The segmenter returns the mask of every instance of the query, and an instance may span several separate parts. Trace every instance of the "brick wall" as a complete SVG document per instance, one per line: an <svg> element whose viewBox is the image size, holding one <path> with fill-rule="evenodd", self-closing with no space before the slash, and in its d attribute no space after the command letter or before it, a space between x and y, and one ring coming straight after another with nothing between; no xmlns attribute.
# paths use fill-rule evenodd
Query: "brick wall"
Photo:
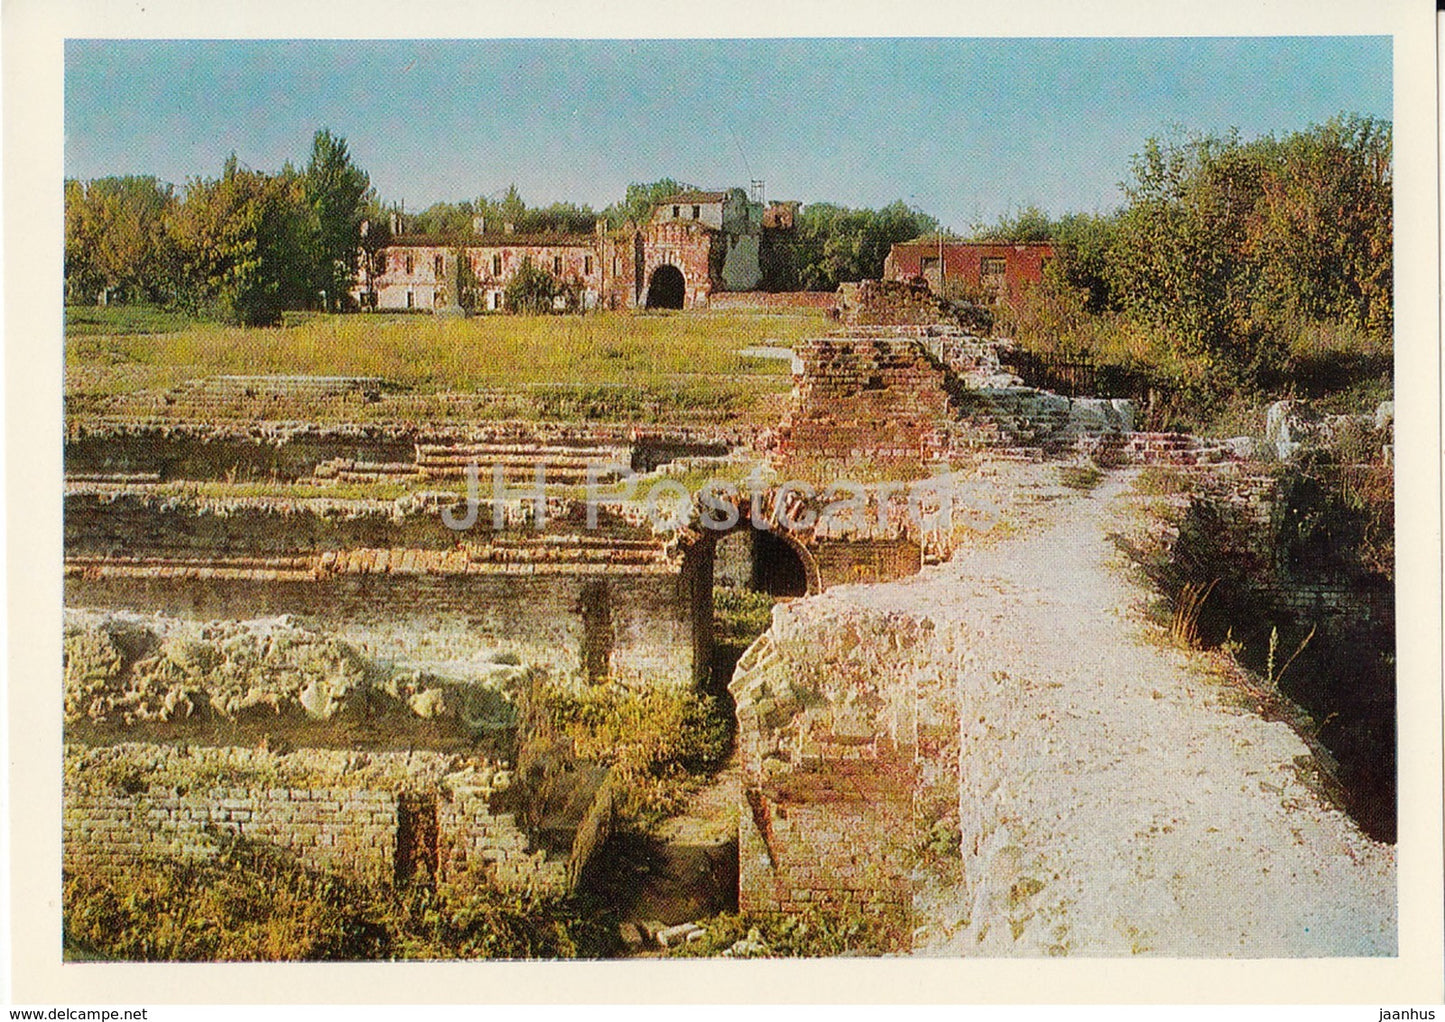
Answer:
<svg viewBox="0 0 1445 1022"><path fill-rule="evenodd" d="M425 753L353 753L312 749L283 754L247 749L130 744L103 748L66 746L62 857L65 869L121 875L145 857L207 859L216 856L227 839L240 838L277 846L308 867L344 874L369 883L392 883L425 873L453 890L490 886L508 890L567 891L610 824L610 796L599 786L570 852L551 853L535 845L510 812L493 811L494 796L507 789L509 774L491 767L456 770L456 757Z"/></svg>
<svg viewBox="0 0 1445 1022"><path fill-rule="evenodd" d="M949 411L944 370L936 366L914 339L898 337L830 337L802 341L794 348L803 368L795 378L795 404L782 428L782 449L786 457L848 461L922 461L924 438Z"/></svg>
<svg viewBox="0 0 1445 1022"><path fill-rule="evenodd" d="M692 581L678 572L625 575L596 573L560 574L489 573L442 576L382 574L333 576L304 581L267 578L264 571L259 577L179 578L72 573L66 579L67 606L163 613L199 621L298 615L337 638L382 659L448 676L462 673L498 653L514 653L521 662L544 670L561 679L588 679L589 624L582 595L602 585L607 615L605 660L614 678L636 683L691 685L705 668L694 644Z"/></svg>
<svg viewBox="0 0 1445 1022"><path fill-rule="evenodd" d="M771 628L743 655L730 687L737 704L743 795L740 811L740 908L748 912L792 914L816 905L876 913L889 924L897 947L908 947L915 892L915 852L938 822L957 819L958 721L954 683L958 668L953 651L939 647L931 622L857 608L825 596L776 607Z"/></svg>

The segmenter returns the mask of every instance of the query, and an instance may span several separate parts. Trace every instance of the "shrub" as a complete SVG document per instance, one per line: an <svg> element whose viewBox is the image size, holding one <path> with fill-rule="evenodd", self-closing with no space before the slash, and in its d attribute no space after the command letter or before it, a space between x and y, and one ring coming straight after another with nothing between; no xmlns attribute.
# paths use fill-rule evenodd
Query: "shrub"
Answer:
<svg viewBox="0 0 1445 1022"><path fill-rule="evenodd" d="M775 598L768 594L747 589L727 587L719 587L714 590L714 639L717 644L744 647L748 646L769 627Z"/></svg>
<svg viewBox="0 0 1445 1022"><path fill-rule="evenodd" d="M576 758L609 765L618 788L618 811L622 820L646 826L679 810L689 775L713 771L722 764L730 748L731 720L714 698L691 690L657 687L635 690L609 683L577 691L547 685L534 699L532 727L537 741L562 740Z"/></svg>
<svg viewBox="0 0 1445 1022"><path fill-rule="evenodd" d="M897 913L874 907L853 906L837 910L814 908L807 911L783 916L725 913L705 922L706 936L669 950L671 957L715 957L731 951L730 957L834 957L844 955L879 955L897 950L897 937L903 924ZM736 951L730 950L741 941L746 943Z"/></svg>

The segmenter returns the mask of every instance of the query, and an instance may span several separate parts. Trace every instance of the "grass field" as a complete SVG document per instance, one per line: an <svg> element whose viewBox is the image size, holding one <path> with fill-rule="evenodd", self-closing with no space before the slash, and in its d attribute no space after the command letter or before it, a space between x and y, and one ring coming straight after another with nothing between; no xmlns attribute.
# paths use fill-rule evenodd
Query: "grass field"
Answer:
<svg viewBox="0 0 1445 1022"><path fill-rule="evenodd" d="M66 364L72 393L113 394L169 388L190 379L227 374L303 374L376 376L422 392L525 388L549 385L670 389L695 381L734 381L741 390L786 386L787 362L740 356L739 350L752 346L783 345L823 332L829 323L821 314L805 311L782 314L693 312L666 314L596 313L583 316L493 316L454 320L412 315L315 316L276 328L240 328L194 322L152 309L67 309Z"/></svg>

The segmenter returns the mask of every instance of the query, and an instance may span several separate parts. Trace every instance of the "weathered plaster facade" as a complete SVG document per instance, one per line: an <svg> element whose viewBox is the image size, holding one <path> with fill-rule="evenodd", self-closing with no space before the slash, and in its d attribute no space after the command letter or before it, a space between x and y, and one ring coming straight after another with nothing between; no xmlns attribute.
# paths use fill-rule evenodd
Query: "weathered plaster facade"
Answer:
<svg viewBox="0 0 1445 1022"><path fill-rule="evenodd" d="M593 235L480 233L459 239L400 234L373 257L351 297L359 307L389 310L438 310L461 304L476 312L501 310L505 289L526 259L572 289L581 308L706 307L713 292L749 292L762 284L761 255L764 231L790 232L797 203L784 203L766 207L749 200L741 189L712 192L684 192L658 203L648 223L608 232L601 223Z"/></svg>

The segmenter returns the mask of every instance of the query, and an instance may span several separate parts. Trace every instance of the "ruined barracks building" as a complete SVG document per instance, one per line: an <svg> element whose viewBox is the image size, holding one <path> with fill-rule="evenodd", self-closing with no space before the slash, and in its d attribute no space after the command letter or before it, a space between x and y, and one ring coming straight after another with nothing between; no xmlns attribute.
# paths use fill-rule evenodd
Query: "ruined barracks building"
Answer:
<svg viewBox="0 0 1445 1022"><path fill-rule="evenodd" d="M798 203L763 204L749 199L744 190L682 192L656 204L649 222L610 232L600 220L593 234L517 234L508 223L500 231L478 217L472 235L461 239L408 235L400 217L393 217L393 238L363 269L353 297L362 308L437 310L463 304L482 312L503 308L505 288L526 260L566 285L582 308L706 308L714 291L751 291L761 284L763 249L791 233Z"/></svg>
<svg viewBox="0 0 1445 1022"><path fill-rule="evenodd" d="M1044 271L1055 256L1053 243L1010 243L939 241L935 239L914 241L893 245L884 264L883 279L897 281L923 279L935 293L940 293L952 281L994 295L998 300L1015 301L1021 297L1025 289L1042 281Z"/></svg>

